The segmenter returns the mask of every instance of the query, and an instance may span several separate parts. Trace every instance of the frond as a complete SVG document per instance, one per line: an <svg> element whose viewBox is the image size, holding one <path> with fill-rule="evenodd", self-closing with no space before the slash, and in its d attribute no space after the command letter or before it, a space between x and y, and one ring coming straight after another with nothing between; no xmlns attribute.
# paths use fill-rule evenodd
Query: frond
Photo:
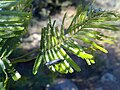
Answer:
<svg viewBox="0 0 120 90"><path fill-rule="evenodd" d="M60 31L55 31L58 30L57 26L55 30L54 24L55 23L51 24L51 21L47 26L46 28L43 28L41 35L42 40L41 38L40 48L40 52L37 59L36 60L33 70L33 73L36 74L38 69L40 65L42 60L44 60L44 63L48 63L47 67L53 71L58 71L62 73L68 73L68 72L72 73L73 71L73 69L71 68L73 68L78 71L80 71L80 70L79 66L75 63L61 46L64 41L64 29L59 32ZM57 61L55 65L53 64L54 65L48 64L55 61L52 60L60 60L60 63L57 63Z"/></svg>
<svg viewBox="0 0 120 90"><path fill-rule="evenodd" d="M48 27L43 28L42 30L40 46L40 52L37 59L36 60L33 69L33 73L36 74L41 63L43 61L46 66L51 70L55 72L56 71L60 72L61 73L71 73L75 70L74 69L77 71L81 71L80 67L74 62L68 54L68 52L72 53L86 61L88 65L91 65L95 63L94 58L94 57L92 54L93 51L99 50L105 53L108 53L108 51L101 45L97 43L97 41L106 42L112 44L113 44L113 42L114 38L103 34L103 33L95 29L102 29L107 30L118 31L119 29L119 27L112 22L119 21L120 19L120 15L116 13L109 11L100 11L96 12L96 9L94 9L88 6L85 8L82 7L82 4L78 9L70 25L67 30L64 30L64 22L66 15L63 17L63 21L60 29L57 28L59 27L55 27L55 20L52 24L50 20L47 26ZM79 45L76 39L79 40L88 45L89 46L83 46Z"/></svg>
<svg viewBox="0 0 120 90"><path fill-rule="evenodd" d="M4 1L0 1L0 38L6 38L15 37L21 35L26 32L29 22L29 21L31 17L31 13L25 11L25 8L30 5L29 1L30 2L33 0L2 0Z"/></svg>
<svg viewBox="0 0 120 90"><path fill-rule="evenodd" d="M25 9L28 7L29 7L32 0L1 0L0 3L0 72L4 73L5 75L5 77L0 77L6 80L3 80L4 89L6 84L6 83L8 79L8 74L10 74L14 81L18 80L21 76L20 75L14 68L10 62L10 60L8 60L8 56L12 53L15 47L19 44L19 40L20 38L19 36L23 35L27 30L29 22L31 18L31 12L29 12Z"/></svg>

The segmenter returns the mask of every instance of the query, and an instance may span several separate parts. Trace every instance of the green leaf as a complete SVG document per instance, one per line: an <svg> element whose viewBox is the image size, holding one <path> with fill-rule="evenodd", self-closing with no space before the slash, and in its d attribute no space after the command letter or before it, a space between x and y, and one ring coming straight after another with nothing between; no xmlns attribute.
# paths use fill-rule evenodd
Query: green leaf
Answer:
<svg viewBox="0 0 120 90"><path fill-rule="evenodd" d="M84 28L97 28L110 30L117 31L119 30L119 27L117 25L113 25L108 23L109 24L97 23L99 22L95 23L90 23L84 26Z"/></svg>
<svg viewBox="0 0 120 90"><path fill-rule="evenodd" d="M116 44L111 40L103 40L101 41L107 43L112 44Z"/></svg>
<svg viewBox="0 0 120 90"><path fill-rule="evenodd" d="M93 64L95 64L95 60L91 60L89 61Z"/></svg>
<svg viewBox="0 0 120 90"><path fill-rule="evenodd" d="M44 37L45 33L45 29L43 27L42 31L43 30L41 33L41 39L42 37L40 44L40 50L39 54L36 59L33 67L33 73L34 75L37 74L39 67L41 63L44 58L45 54L44 50L47 48L43 46L45 46L45 41L46 43L45 39L45 35Z"/></svg>
<svg viewBox="0 0 120 90"><path fill-rule="evenodd" d="M20 79L21 77L21 76L16 70L15 72L11 74L13 80L16 81Z"/></svg>
<svg viewBox="0 0 120 90"><path fill-rule="evenodd" d="M72 60L62 48L60 48L60 52L63 56L66 61L77 71L81 71L80 67Z"/></svg>
<svg viewBox="0 0 120 90"><path fill-rule="evenodd" d="M31 15L30 13L19 11L11 11L7 10L3 11L4 10L0 11L0 14L3 15L9 15L16 16L29 18Z"/></svg>
<svg viewBox="0 0 120 90"><path fill-rule="evenodd" d="M72 33L73 31L73 30L77 29L75 27L75 23L77 19L81 14L83 11L83 5L82 7L81 3L77 9L77 11L70 24L66 32L66 34ZM80 21L80 20L79 19L79 21ZM76 29L73 29L74 28Z"/></svg>
<svg viewBox="0 0 120 90"><path fill-rule="evenodd" d="M93 41L92 46L97 49L98 49L103 52L106 53L108 53L108 51L94 42Z"/></svg>
<svg viewBox="0 0 120 90"><path fill-rule="evenodd" d="M43 55L39 54L39 55L35 61L33 68L33 73L34 75L38 73L37 72L41 63L43 59Z"/></svg>
<svg viewBox="0 0 120 90"><path fill-rule="evenodd" d="M5 8L8 7L6 8L14 6L17 2L14 0L15 1L12 0L10 1L0 1L0 8Z"/></svg>
<svg viewBox="0 0 120 90"><path fill-rule="evenodd" d="M20 37L16 37L18 38L10 38L5 41L0 52L0 54L1 58L5 58L9 56L16 47L17 46L18 46L20 39ZM14 45L13 43L14 41Z"/></svg>
<svg viewBox="0 0 120 90"><path fill-rule="evenodd" d="M91 63L89 59L85 59L88 65L91 65Z"/></svg>
<svg viewBox="0 0 120 90"><path fill-rule="evenodd" d="M67 13L65 13L62 21L61 30L61 36L64 36L64 24Z"/></svg>
<svg viewBox="0 0 120 90"><path fill-rule="evenodd" d="M79 57L81 57L83 59L92 59L94 57L90 54L86 53L82 50L80 50L82 49L78 47L76 43L76 45L73 43L67 42L65 46L64 44L63 47L67 50L71 52ZM73 46L73 44L74 44L74 45Z"/></svg>
<svg viewBox="0 0 120 90"><path fill-rule="evenodd" d="M73 73L75 71L71 68L69 68L69 73Z"/></svg>

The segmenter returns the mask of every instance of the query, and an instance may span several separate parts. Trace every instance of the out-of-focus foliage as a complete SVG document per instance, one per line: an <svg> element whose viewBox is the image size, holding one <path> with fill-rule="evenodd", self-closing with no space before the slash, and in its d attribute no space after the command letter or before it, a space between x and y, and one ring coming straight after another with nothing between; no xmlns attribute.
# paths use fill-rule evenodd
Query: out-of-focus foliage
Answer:
<svg viewBox="0 0 120 90"><path fill-rule="evenodd" d="M18 47L20 36L24 34L27 30L29 22L31 17L31 13L26 12L26 8L29 6L30 6L32 0L1 0L0 3L0 85L1 83L0 88L0 90L4 90L6 88L8 79L9 79L11 76L13 80L16 81L22 76L15 70L10 61L8 58L9 56L12 52L17 45Z"/></svg>

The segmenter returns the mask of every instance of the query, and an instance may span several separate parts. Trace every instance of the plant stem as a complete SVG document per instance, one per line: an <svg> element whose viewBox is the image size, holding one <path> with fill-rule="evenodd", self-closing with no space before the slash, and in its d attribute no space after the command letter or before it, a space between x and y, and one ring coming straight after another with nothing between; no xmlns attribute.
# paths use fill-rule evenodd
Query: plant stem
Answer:
<svg viewBox="0 0 120 90"><path fill-rule="evenodd" d="M27 54L20 56L12 59L10 60L15 60L23 58L30 55L39 51L39 49L36 49L32 51L27 53Z"/></svg>
<svg viewBox="0 0 120 90"><path fill-rule="evenodd" d="M36 57L34 57L27 59L23 59L26 57L30 56L30 55L39 51L39 49L36 49L26 54L16 58L11 59L11 63L13 64L21 62L26 62L34 60Z"/></svg>
<svg viewBox="0 0 120 90"><path fill-rule="evenodd" d="M12 60L11 63L14 64L19 63L28 62L33 60L37 58L35 56L34 58L28 59L20 59Z"/></svg>

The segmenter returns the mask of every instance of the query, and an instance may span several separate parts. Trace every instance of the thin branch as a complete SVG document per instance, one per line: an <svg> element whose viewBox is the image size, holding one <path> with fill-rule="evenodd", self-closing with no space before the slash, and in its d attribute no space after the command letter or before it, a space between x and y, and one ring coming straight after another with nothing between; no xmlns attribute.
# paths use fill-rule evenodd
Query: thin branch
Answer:
<svg viewBox="0 0 120 90"><path fill-rule="evenodd" d="M11 62L12 64L21 63L28 62L36 59L36 57L28 59L22 59L12 60Z"/></svg>
<svg viewBox="0 0 120 90"><path fill-rule="evenodd" d="M20 56L16 58L11 59L11 61L12 61L24 58L27 56L28 56L39 51L39 49L36 49L32 51L27 53L27 54Z"/></svg>

